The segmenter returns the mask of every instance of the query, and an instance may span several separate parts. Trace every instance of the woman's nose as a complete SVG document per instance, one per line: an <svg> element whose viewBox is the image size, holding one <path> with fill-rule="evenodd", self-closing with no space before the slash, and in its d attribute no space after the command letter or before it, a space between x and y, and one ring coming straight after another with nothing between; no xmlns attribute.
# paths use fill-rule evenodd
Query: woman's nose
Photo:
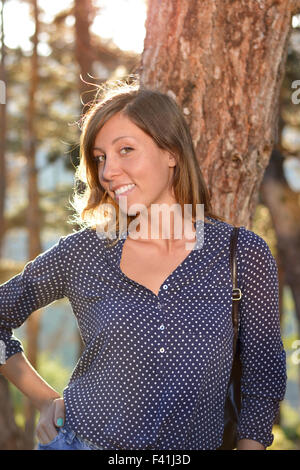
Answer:
<svg viewBox="0 0 300 470"><path fill-rule="evenodd" d="M108 158L106 157L104 164L102 168L102 178L108 181L112 179L114 176L120 173L120 168L116 159L112 158ZM101 173L101 168L100 171Z"/></svg>

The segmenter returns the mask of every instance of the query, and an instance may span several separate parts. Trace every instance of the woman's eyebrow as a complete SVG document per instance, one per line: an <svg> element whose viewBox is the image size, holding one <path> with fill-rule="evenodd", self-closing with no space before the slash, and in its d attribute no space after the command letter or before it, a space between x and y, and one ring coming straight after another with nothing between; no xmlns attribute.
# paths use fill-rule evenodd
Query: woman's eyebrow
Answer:
<svg viewBox="0 0 300 470"><path fill-rule="evenodd" d="M132 136L120 136L116 138L112 141L112 145L113 144L117 141L123 138L127 138L127 137L131 138L135 138ZM99 150L104 151L99 147L94 147L93 150Z"/></svg>

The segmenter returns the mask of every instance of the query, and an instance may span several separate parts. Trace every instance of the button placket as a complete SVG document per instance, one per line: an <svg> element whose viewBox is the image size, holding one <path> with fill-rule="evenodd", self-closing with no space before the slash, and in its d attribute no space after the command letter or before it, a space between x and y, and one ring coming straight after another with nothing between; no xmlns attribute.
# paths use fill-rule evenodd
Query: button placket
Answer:
<svg viewBox="0 0 300 470"><path fill-rule="evenodd" d="M163 319L162 318L162 322L158 328L162 334L165 328L163 321ZM159 350L159 353L162 354L165 352L165 349L162 345ZM157 305L157 306L160 311L161 311L163 307L161 303L159 301ZM166 285L163 285L163 289L166 290ZM162 335L161 339L163 340L164 337Z"/></svg>

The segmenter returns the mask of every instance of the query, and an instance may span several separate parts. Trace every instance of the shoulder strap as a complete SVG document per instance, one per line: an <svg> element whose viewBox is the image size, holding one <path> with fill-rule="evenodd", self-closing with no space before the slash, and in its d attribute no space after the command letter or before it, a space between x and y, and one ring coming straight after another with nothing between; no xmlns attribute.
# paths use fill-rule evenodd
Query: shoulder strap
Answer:
<svg viewBox="0 0 300 470"><path fill-rule="evenodd" d="M233 285L232 300L233 301L232 306L232 319L234 332L233 351L233 357L235 357L236 349L238 334L238 301L241 299L242 295L241 289L237 287L237 273L236 252L237 244L239 229L239 227L234 227L231 234L230 247L230 264L232 281Z"/></svg>

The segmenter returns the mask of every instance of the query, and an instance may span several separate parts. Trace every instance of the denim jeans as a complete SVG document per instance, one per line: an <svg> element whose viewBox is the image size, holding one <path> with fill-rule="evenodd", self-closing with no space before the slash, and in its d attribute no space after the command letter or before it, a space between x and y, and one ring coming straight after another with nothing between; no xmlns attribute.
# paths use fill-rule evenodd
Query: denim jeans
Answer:
<svg viewBox="0 0 300 470"><path fill-rule="evenodd" d="M79 436L65 424L65 425L59 428L58 434L53 440L46 444L38 443L36 450L103 450L103 448L98 446Z"/></svg>

